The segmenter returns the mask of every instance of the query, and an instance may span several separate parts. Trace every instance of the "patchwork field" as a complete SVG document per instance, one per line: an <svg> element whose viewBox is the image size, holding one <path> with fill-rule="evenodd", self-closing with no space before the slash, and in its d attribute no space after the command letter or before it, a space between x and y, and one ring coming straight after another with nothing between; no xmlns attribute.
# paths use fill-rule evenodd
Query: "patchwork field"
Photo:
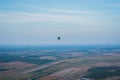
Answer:
<svg viewBox="0 0 120 80"><path fill-rule="evenodd" d="M19 47L21 48L15 47L5 47L0 48L0 80L120 80L120 47L118 46L106 47L108 46L102 47L104 46L77 46L67 47L69 46L63 47L61 46L56 48L56 46L52 46L50 47Z"/></svg>

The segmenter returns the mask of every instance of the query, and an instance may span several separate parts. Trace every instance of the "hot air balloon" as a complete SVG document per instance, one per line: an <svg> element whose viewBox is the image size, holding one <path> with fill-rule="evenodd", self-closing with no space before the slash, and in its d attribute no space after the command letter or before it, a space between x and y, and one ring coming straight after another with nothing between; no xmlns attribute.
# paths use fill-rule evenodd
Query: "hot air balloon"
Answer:
<svg viewBox="0 0 120 80"><path fill-rule="evenodd" d="M57 37L58 40L62 39L60 38L62 37Z"/></svg>

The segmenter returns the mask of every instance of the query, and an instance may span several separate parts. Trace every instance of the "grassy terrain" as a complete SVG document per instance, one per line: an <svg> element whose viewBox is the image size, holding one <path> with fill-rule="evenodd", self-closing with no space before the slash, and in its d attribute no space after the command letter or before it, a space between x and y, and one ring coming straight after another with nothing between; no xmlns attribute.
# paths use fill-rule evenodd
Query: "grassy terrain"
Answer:
<svg viewBox="0 0 120 80"><path fill-rule="evenodd" d="M67 79L71 80L78 79L84 77L88 77L93 79L100 79L98 78L102 79L107 77L118 76L120 75L116 75L119 72L114 72L115 74L108 72L110 73L107 73L107 69L108 71L112 68L110 67L105 67L110 65L113 66L120 66L120 55L112 55L110 56L102 56L88 57L84 57L68 59L64 60L64 62L59 64L55 65L45 68L38 70L36 70L30 73L24 74L20 74L19 73L19 69L17 70L13 70L13 75L11 74L0 78L3 80L7 80L8 78L12 78L14 80L18 79L21 80L28 80L26 79L33 80L40 80L38 79L42 80L44 78L49 77L53 78L54 76L56 80L62 79L69 80ZM97 77L97 76L95 75L103 74L106 69L106 73L105 76L101 76L103 75ZM8 71L7 69L8 72L4 71L1 72L0 75L4 74L3 72L9 73L9 69ZM98 74L94 73L95 70L95 72L104 71ZM89 74L86 72L90 72L90 74L86 76L84 75ZM26 70L29 70L29 67L26 67ZM112 67L115 68L117 68L117 71L120 70L116 67ZM96 77L96 78L93 77L94 74ZM20 75L18 76L17 76L18 74ZM9 67L8 65L7 67ZM33 68L35 68L34 66ZM20 70L22 70L21 68ZM94 67L96 68L93 68ZM109 75L106 75L107 74Z"/></svg>
<svg viewBox="0 0 120 80"><path fill-rule="evenodd" d="M86 77L91 79L94 80L108 80L106 79L113 80L118 80L120 76L120 75L117 74L120 74L120 50L117 50L120 48L110 49L106 50L107 48L105 50L100 48L101 49L97 49L91 50L93 49L87 50L85 49L80 51L79 48L75 48L79 50L69 49L66 50L61 48L56 50L56 51L52 49L48 50L42 50L38 48L17 48L13 49L9 48L11 49L0 49L0 80L78 80L78 79Z"/></svg>
<svg viewBox="0 0 120 80"><path fill-rule="evenodd" d="M102 79L115 76L120 76L120 67L116 66L108 66L104 67L94 67L88 70L88 72L86 76L85 77L93 79Z"/></svg>
<svg viewBox="0 0 120 80"><path fill-rule="evenodd" d="M1 63L6 62L19 61L30 63L35 64L39 64L39 65L47 63L54 61L54 60L45 59L43 60L44 59L39 59L34 57L34 58L31 56L24 57L17 55L12 55L4 54L0 54L0 61Z"/></svg>

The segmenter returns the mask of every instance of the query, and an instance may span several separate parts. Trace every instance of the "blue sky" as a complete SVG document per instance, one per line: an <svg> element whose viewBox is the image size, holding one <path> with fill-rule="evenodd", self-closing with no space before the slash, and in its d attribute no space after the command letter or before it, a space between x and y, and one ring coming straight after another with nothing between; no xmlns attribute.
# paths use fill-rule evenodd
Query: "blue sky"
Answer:
<svg viewBox="0 0 120 80"><path fill-rule="evenodd" d="M45 44L120 44L120 0L0 0L0 45L19 44L32 44L36 45ZM59 41L57 40L57 36L61 36L63 40Z"/></svg>

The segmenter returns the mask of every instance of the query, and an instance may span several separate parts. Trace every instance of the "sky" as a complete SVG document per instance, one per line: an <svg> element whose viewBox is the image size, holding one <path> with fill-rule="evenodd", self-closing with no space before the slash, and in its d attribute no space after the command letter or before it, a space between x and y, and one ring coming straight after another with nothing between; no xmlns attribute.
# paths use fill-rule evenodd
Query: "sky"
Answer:
<svg viewBox="0 0 120 80"><path fill-rule="evenodd" d="M30 45L53 44L88 44L120 44L120 0L0 0L0 45L15 45L19 44ZM61 39L62 40L57 40L58 35L59 37L60 35Z"/></svg>

